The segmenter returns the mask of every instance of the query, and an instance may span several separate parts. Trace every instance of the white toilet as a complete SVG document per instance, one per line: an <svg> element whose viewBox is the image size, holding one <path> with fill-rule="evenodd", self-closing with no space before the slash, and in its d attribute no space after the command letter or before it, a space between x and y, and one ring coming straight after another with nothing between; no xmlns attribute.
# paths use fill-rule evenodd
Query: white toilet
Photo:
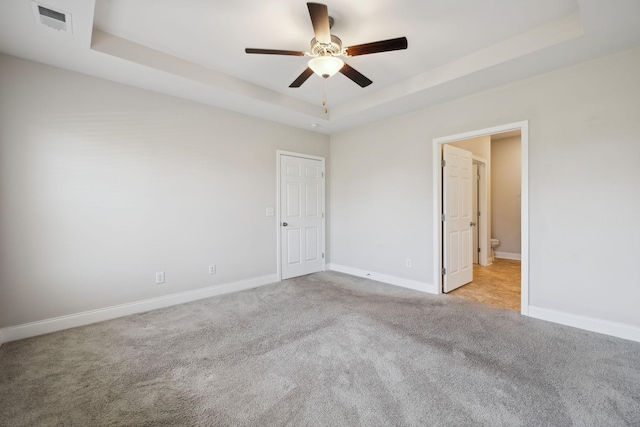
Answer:
<svg viewBox="0 0 640 427"><path fill-rule="evenodd" d="M495 259L495 249L500 243L499 239L492 238L491 241L491 251L492 261L496 260Z"/></svg>

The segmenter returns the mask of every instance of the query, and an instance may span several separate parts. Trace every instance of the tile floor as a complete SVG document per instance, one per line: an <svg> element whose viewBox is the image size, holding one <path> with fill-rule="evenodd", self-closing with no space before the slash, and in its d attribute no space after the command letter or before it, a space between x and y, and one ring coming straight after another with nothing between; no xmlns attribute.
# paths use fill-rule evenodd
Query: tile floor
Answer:
<svg viewBox="0 0 640 427"><path fill-rule="evenodd" d="M459 288L449 293L451 295L513 310L520 311L521 303L521 262L517 260L495 259L494 263L490 266L482 267L484 266L474 265L474 280L470 283Z"/></svg>

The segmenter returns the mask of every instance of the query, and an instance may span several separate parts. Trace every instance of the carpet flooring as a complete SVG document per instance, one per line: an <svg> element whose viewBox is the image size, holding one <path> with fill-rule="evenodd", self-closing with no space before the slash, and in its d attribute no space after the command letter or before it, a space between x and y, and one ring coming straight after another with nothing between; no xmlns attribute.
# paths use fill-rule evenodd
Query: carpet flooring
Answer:
<svg viewBox="0 0 640 427"><path fill-rule="evenodd" d="M449 296L428 295L334 272L324 272L238 293L226 295L10 343L0 347L0 426L448 426L640 426L640 344L524 317L517 313Z"/></svg>

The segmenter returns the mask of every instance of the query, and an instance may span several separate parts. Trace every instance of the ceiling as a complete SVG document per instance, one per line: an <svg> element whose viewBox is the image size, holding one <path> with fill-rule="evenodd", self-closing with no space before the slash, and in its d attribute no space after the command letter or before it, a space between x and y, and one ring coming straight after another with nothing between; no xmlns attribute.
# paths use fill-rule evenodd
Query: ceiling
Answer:
<svg viewBox="0 0 640 427"><path fill-rule="evenodd" d="M314 75L299 89L287 87L306 67L306 57L244 54L245 47L308 51L313 31L305 2L290 0L106 0L43 0L38 3L72 15L72 35L37 24L30 0L1 0L0 5L0 52L293 126L329 134L446 101L632 47L640 45L640 0L327 0L330 15L336 21L331 31L347 46L404 36L408 38L408 49L349 58L345 61L375 82L363 89L339 73L326 81ZM326 114L321 104L325 90L329 109Z"/></svg>

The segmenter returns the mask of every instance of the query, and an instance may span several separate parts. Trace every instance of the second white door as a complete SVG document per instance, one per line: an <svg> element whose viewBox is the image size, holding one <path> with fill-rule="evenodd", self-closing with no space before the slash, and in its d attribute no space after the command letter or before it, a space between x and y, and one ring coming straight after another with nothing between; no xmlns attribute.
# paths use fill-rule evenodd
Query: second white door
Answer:
<svg viewBox="0 0 640 427"><path fill-rule="evenodd" d="M282 279L305 275L323 270L324 263L323 242L323 199L323 183L324 179L323 162L319 160L286 155L280 155L280 219L281 265Z"/></svg>

